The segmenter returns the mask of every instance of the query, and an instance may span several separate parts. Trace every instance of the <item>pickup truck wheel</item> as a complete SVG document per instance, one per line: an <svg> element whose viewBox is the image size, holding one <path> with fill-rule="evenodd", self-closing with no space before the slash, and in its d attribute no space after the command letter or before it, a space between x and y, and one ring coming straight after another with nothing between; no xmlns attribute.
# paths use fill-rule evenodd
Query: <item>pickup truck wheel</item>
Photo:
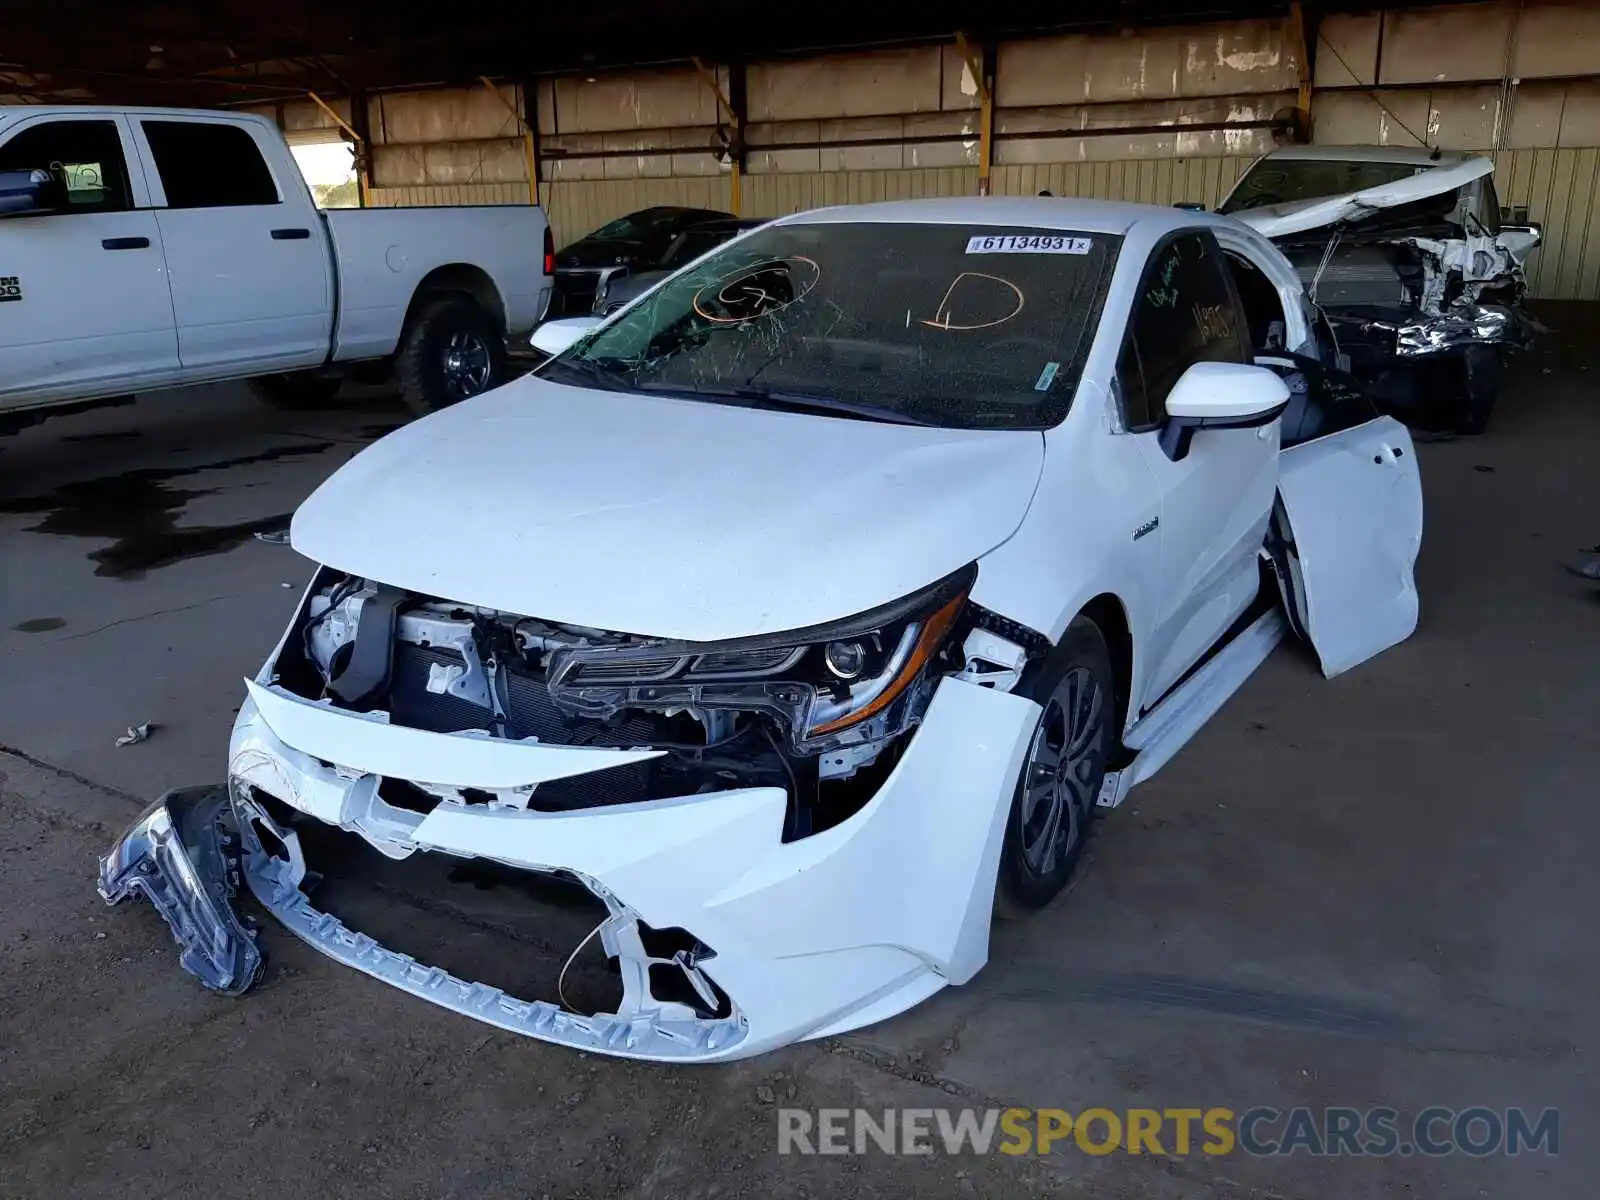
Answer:
<svg viewBox="0 0 1600 1200"><path fill-rule="evenodd" d="M256 377L252 382L255 392L262 400L276 408L293 411L313 410L330 406L343 380L335 376L327 376L309 372L293 372Z"/></svg>
<svg viewBox="0 0 1600 1200"><path fill-rule="evenodd" d="M1080 860L1114 744L1116 703L1115 680L1107 644L1099 628L1090 619L1078 616L1032 678L1025 678L1018 690L1041 705L1042 710L1021 771L1007 821L996 890L996 914L1015 918L1045 905L1067 886Z"/></svg>
<svg viewBox="0 0 1600 1200"><path fill-rule="evenodd" d="M425 301L409 323L394 363L403 401L417 416L436 411L495 387L506 377L505 341L493 319L475 302L466 296L452 295Z"/></svg>

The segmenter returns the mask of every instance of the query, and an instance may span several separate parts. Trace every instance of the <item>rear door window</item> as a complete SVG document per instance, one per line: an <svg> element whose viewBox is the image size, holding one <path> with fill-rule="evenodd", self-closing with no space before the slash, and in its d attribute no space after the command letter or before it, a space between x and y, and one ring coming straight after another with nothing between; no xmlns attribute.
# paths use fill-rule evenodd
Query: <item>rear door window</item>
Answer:
<svg viewBox="0 0 1600 1200"><path fill-rule="evenodd" d="M1156 428L1166 420L1165 400L1180 377L1194 363L1204 361L1252 363L1247 321L1230 280L1223 251L1208 232L1193 231L1176 235L1159 245L1149 261L1137 291L1119 364L1118 379L1126 426L1133 431Z"/></svg>
<svg viewBox="0 0 1600 1200"><path fill-rule="evenodd" d="M270 171L251 133L239 126L210 122L144 120L140 123L165 193L168 208L200 208L279 204L280 197Z"/></svg>

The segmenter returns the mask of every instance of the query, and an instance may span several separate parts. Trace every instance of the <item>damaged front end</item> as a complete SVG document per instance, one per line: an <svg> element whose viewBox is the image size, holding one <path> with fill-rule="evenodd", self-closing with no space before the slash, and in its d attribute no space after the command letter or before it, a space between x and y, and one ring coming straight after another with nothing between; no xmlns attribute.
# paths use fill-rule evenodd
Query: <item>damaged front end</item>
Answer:
<svg viewBox="0 0 1600 1200"><path fill-rule="evenodd" d="M1529 332L1519 308L1526 289L1520 264L1492 235L1439 224L1428 211L1392 210L1345 226L1287 237L1279 243L1334 329L1340 348L1362 365L1361 356L1410 359L1476 345L1525 346Z"/></svg>
<svg viewBox="0 0 1600 1200"><path fill-rule="evenodd" d="M259 968L259 954L228 975L214 964L256 948L226 903L237 878L283 925L324 954L422 998L510 1030L592 1051L676 1061L737 1057L886 1018L982 967L1005 811L1038 707L1007 692L1038 645L968 601L974 567L859 617L789 633L698 645L581 628L429 598L324 569L314 581L274 657L248 687L231 742L228 794L209 812L214 841L187 835L167 843L199 857L154 858L157 837L131 831L110 855L104 877L162 881L142 888L175 929L190 969L218 990L241 991ZM572 954L596 940L619 986L614 1006L584 1010L557 994L527 998L420 961L397 942L380 942L318 906L320 870L304 834L340 831L396 863L419 853L488 864L582 888L605 913ZM103 887L113 902L133 885Z"/></svg>
<svg viewBox="0 0 1600 1200"><path fill-rule="evenodd" d="M1381 407L1414 422L1478 429L1485 423L1497 389L1504 353L1527 348L1538 325L1522 309L1526 286L1522 264L1539 236L1503 236L1486 177L1492 168L1487 160L1469 160L1458 166L1433 170L1345 197L1237 212L1233 215L1270 237L1291 261L1325 320L1335 361L1363 380Z"/></svg>

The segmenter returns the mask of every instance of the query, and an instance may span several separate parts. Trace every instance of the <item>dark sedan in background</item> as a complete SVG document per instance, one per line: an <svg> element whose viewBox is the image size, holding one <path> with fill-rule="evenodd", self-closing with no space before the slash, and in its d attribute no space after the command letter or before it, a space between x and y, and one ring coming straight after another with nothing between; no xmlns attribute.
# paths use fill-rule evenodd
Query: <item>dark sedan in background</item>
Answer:
<svg viewBox="0 0 1600 1200"><path fill-rule="evenodd" d="M662 206L642 210L616 219L564 248L556 257L555 290L548 315L553 318L604 314L619 306L680 267L743 230L761 224L762 220L743 220L715 210Z"/></svg>

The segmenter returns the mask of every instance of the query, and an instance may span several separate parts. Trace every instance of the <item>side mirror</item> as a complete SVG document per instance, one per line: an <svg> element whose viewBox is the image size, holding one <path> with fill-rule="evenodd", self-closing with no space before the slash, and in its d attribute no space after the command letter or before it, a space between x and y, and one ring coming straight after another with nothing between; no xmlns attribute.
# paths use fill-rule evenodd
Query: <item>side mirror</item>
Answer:
<svg viewBox="0 0 1600 1200"><path fill-rule="evenodd" d="M1525 222L1521 223L1502 223L1497 240L1519 264L1523 262L1529 253L1541 243L1543 232L1542 224L1537 222Z"/></svg>
<svg viewBox="0 0 1600 1200"><path fill-rule="evenodd" d="M0 170L0 216L39 215L62 212L68 207L65 182L53 172L43 169Z"/></svg>
<svg viewBox="0 0 1600 1200"><path fill-rule="evenodd" d="M547 321L536 328L530 338L530 346L553 358L563 352L591 330L602 323L602 318L595 316L584 316Z"/></svg>
<svg viewBox="0 0 1600 1200"><path fill-rule="evenodd" d="M1197 362L1187 369L1169 393L1166 404L1168 418L1159 435L1159 445L1172 461L1186 457L1195 432L1201 429L1242 429L1265 425L1276 419L1287 405L1291 395L1285 381L1266 367L1226 362Z"/></svg>

